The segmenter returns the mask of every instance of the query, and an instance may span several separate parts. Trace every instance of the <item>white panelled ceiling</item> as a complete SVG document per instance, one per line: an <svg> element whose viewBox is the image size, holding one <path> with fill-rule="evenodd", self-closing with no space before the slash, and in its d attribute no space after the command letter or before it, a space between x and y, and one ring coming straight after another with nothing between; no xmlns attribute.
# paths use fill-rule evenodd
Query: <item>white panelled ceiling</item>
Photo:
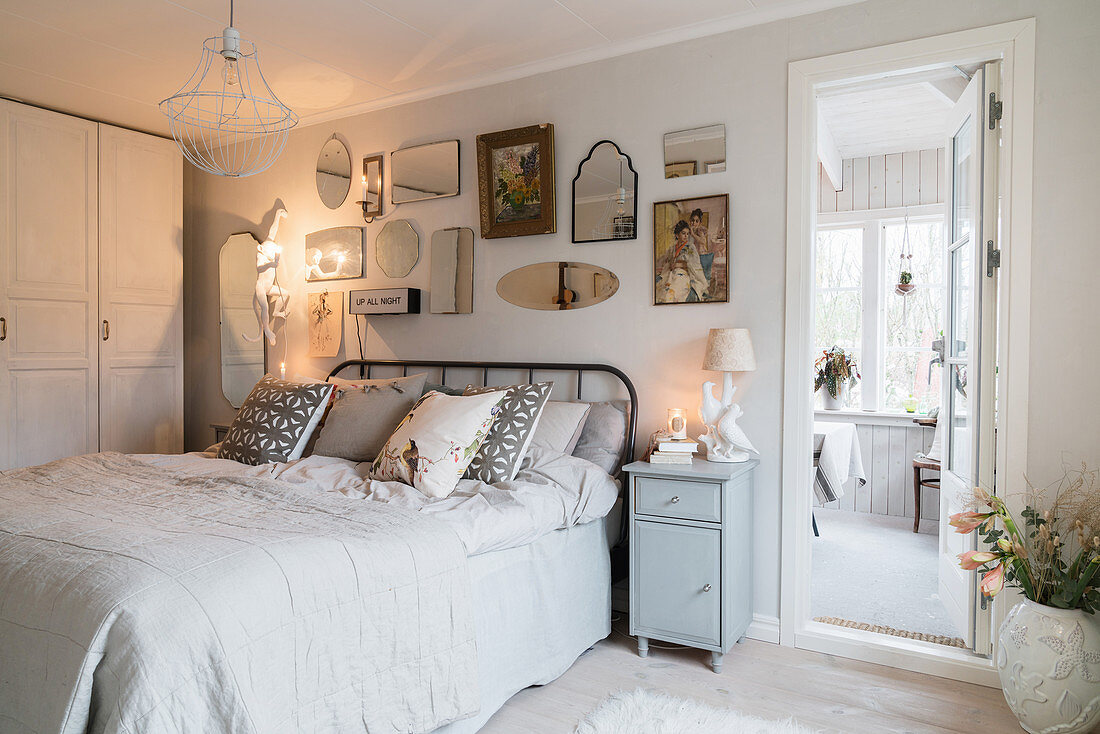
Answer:
<svg viewBox="0 0 1100 734"><path fill-rule="evenodd" d="M258 44L262 69L275 93L309 124L446 92L488 84L850 3L854 0L480 0L237 0L234 23L243 37ZM0 0L0 95L96 119L163 134L168 128L155 104L181 87L198 63L203 39L219 35L228 21L229 0Z"/></svg>

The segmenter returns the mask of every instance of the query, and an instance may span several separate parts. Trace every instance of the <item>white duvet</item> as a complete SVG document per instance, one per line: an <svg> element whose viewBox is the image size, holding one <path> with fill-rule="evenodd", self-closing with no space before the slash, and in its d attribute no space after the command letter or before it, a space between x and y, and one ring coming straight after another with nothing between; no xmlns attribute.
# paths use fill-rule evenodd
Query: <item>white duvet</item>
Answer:
<svg viewBox="0 0 1100 734"><path fill-rule="evenodd" d="M588 522L604 516L612 509L618 495L618 484L599 467L583 459L531 447L516 478L512 481L490 485L474 480L460 480L454 493L444 498L431 498L400 482L379 482L368 478L369 464L316 455L292 462L252 466L215 458L213 453L194 453L179 455L150 455L134 457L153 465L193 475L276 478L316 491L337 491L352 499L381 502L430 514L448 524L461 539L469 555L525 545L554 530Z"/></svg>

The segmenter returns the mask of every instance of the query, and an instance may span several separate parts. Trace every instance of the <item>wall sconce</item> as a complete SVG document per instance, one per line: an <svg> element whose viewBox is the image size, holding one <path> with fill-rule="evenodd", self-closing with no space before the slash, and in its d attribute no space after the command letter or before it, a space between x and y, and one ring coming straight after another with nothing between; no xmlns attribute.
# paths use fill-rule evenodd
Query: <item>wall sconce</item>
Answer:
<svg viewBox="0 0 1100 734"><path fill-rule="evenodd" d="M383 166L384 154L378 155L363 158L362 189L362 200L356 202L362 206L364 220L369 224L376 216L381 216L383 212L382 208L383 188L384 179Z"/></svg>

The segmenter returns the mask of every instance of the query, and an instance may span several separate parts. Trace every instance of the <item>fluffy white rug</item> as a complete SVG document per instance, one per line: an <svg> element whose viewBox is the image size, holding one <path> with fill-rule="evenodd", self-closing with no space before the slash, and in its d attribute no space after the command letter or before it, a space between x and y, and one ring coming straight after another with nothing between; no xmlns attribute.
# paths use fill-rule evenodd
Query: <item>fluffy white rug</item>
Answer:
<svg viewBox="0 0 1100 734"><path fill-rule="evenodd" d="M744 714L732 709L716 708L696 701L677 698L657 692L638 689L632 692L620 692L612 695L586 716L575 729L576 734L815 734L816 730L805 727L790 719L783 721L771 721Z"/></svg>

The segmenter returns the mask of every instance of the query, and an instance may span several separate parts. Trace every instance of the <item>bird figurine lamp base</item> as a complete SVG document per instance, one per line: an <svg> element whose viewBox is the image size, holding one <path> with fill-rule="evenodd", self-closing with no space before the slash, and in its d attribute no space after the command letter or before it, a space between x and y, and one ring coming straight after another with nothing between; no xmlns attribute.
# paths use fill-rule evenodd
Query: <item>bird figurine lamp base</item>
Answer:
<svg viewBox="0 0 1100 734"><path fill-rule="evenodd" d="M700 416L707 432L698 438L707 448L706 459L711 462L728 463L736 463L748 461L757 452L741 428L737 424L737 419L743 415L742 408L732 400L737 389L733 386L732 371L723 371L723 394L720 401L713 394L714 382L704 382L702 387L703 399L700 409Z"/></svg>

